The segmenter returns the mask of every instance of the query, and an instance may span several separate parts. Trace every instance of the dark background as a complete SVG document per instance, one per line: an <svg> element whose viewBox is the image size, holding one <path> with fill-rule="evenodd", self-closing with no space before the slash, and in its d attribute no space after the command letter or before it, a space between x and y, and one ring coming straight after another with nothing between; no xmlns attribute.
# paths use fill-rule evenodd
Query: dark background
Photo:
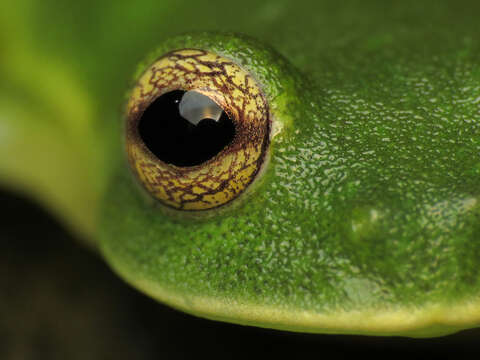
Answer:
<svg viewBox="0 0 480 360"><path fill-rule="evenodd" d="M31 202L12 194L0 190L0 360L21 359L199 359L300 358L320 358L349 359L366 356L370 359L403 359L428 358L478 359L480 329L468 330L450 336L432 339L389 338L357 336L298 334L215 322L201 319L175 311L150 299L131 288L118 278L98 256L78 244L66 230L42 209Z"/></svg>

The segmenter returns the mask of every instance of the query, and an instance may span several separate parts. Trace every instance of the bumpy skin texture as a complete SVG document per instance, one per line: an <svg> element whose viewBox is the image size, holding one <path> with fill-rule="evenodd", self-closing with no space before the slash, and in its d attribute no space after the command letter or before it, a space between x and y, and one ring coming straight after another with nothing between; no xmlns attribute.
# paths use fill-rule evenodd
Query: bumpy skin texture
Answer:
<svg viewBox="0 0 480 360"><path fill-rule="evenodd" d="M480 234L478 186L480 171L479 153L480 57L477 2L359 1L218 1L175 1L103 2L95 8L75 1L78 11L88 15L85 24L64 16L61 7L41 2L28 25L42 40L35 42L45 55L62 59L81 79L97 123L88 129L99 137L83 147L107 153L106 160L94 168L103 183L93 187L93 199L101 198L101 222L88 227L107 261L130 283L158 299L194 314L240 323L302 331L421 336L437 336L480 324L479 290ZM262 86L274 120L268 160L260 178L230 206L198 216L166 209L146 194L131 174L125 157L118 101L133 63L160 42L160 46L138 69L136 79L154 59L169 51L186 47L201 48L224 55L247 69ZM0 63L4 83L27 89L33 104L44 101L30 81L16 81L34 64L8 57ZM245 33L263 42L231 34L196 34L199 29ZM50 78L41 66L50 61L37 61L35 74L46 83ZM65 122L73 117L52 117L60 112L46 108L46 118ZM51 17L65 21L67 31L57 31ZM18 44L23 44L20 31L8 31ZM79 109L86 109L82 96L76 96ZM79 209L91 206L79 195ZM22 59L35 59L27 51ZM181 32L192 35L170 37ZM24 140L15 151L24 149ZM9 24L9 16L0 25ZM17 126L14 120L6 126Z"/></svg>
<svg viewBox="0 0 480 360"><path fill-rule="evenodd" d="M193 46L230 57L262 81L272 111L273 127L279 129L270 143L270 159L259 181L250 192L238 199L239 204L208 215L189 216L180 212L171 212L144 197L122 162L111 184L102 236L102 248L107 258L125 278L151 295L182 309L205 316L243 323L306 331L349 332L430 336L452 331L479 317L479 310L468 302L474 300L480 284L476 264L479 258L479 216L477 199L479 134L476 121L479 91L470 72L457 74L455 79L463 84L457 89L448 88L448 97L438 90L433 94L427 89L445 89L450 81L433 69L419 76L408 65L392 74L388 85L371 81L368 88L348 92L340 85L317 89L277 54L250 40L232 35L204 34L170 39L156 54ZM477 91L465 101L461 98L464 91ZM456 110L446 114L448 106L454 106Z"/></svg>

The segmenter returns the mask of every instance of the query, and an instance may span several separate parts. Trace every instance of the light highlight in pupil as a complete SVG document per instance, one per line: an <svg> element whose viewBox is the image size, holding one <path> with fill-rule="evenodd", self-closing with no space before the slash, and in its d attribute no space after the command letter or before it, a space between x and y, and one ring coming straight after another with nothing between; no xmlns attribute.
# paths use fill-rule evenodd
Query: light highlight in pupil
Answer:
<svg viewBox="0 0 480 360"><path fill-rule="evenodd" d="M212 100L208 97L198 92L194 91L187 91L183 96L179 104L179 112L182 117L186 119L193 124L196 125L201 121L205 119L210 119L218 122L223 113L223 109L219 106Z"/></svg>
<svg viewBox="0 0 480 360"><path fill-rule="evenodd" d="M208 51L196 49L183 49L168 53L154 61L139 78L130 95L126 111L126 150L132 170L142 185L152 196L167 206L182 210L207 210L229 203L244 191L256 177L264 161L269 142L270 126L268 105L258 84L247 71L230 59Z"/></svg>

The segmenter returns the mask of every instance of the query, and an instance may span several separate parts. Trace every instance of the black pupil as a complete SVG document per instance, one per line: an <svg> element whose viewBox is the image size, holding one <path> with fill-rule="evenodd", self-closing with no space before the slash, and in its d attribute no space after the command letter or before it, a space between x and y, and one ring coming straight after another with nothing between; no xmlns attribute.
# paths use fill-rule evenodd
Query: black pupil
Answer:
<svg viewBox="0 0 480 360"><path fill-rule="evenodd" d="M198 165L212 158L233 140L235 133L235 126L231 120L224 111L218 121L206 118L202 120L196 125L181 116L179 110L179 105L185 91L176 90L165 94L156 99L143 113L138 126L139 134L148 149L161 160L167 163L182 167Z"/></svg>

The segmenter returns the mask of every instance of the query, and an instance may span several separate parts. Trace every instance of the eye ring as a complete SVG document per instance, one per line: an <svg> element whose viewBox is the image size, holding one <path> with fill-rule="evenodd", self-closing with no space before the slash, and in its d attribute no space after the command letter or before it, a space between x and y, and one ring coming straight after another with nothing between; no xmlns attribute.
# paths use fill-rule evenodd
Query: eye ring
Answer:
<svg viewBox="0 0 480 360"><path fill-rule="evenodd" d="M269 143L271 123L270 125L268 104L259 85L247 71L228 58L205 50L191 49L182 49L168 53L154 61L139 78L130 95L126 111L126 148L128 160L135 175L146 190L155 198L165 205L181 210L207 210L223 205L233 200L249 186L258 174L265 158ZM234 124L235 132L232 141L214 156L200 164L192 166L179 166L160 160L147 146L139 133L139 124L145 111L152 103L163 95L175 90L194 91L208 97L221 107Z"/></svg>

